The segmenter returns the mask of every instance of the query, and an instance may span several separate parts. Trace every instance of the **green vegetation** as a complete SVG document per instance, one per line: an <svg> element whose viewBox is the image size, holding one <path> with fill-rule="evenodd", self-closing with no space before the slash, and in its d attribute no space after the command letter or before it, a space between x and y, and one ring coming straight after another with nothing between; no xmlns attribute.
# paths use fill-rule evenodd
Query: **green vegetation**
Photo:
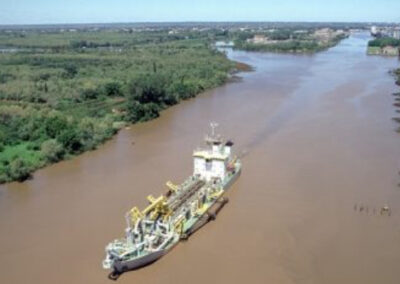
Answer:
<svg viewBox="0 0 400 284"><path fill-rule="evenodd" d="M216 37L215 33L194 31L190 30L171 35L167 30L149 30L135 31L131 29L107 29L95 31L64 31L56 30L42 31L38 30L24 31L0 31L0 49L9 50L0 54L0 183L25 179L36 169L94 148L111 137L125 123L132 123L144 121L157 117L160 111L185 99L192 98L204 90L223 84L229 78L229 72L236 66L225 55L209 47Z"/></svg>
<svg viewBox="0 0 400 284"><path fill-rule="evenodd" d="M344 32L338 32L331 29L323 29L319 30L311 29L302 30L291 28L293 29L283 29L275 30L275 29L263 31L251 32L238 32L234 38L235 44L235 48L250 51L274 52L293 53L315 53L336 45L336 44L348 35Z"/></svg>
<svg viewBox="0 0 400 284"><path fill-rule="evenodd" d="M394 38L388 37L383 37L381 38L377 38L369 41L368 44L367 54L372 55L380 55L395 56L399 56L400 40Z"/></svg>
<svg viewBox="0 0 400 284"><path fill-rule="evenodd" d="M95 148L113 135L127 123L142 122L159 116L160 111L183 100L191 98L205 90L222 84L227 81L232 70L246 70L250 67L229 61L224 54L211 47L217 41L234 41L238 49L288 52L315 52L336 44L345 34L336 35L336 30L351 28L346 24L329 24L329 30L318 24L262 23L228 23L214 24L200 23L191 25L187 24L144 24L99 26L81 25L7 28L0 29L0 183L26 179L35 169ZM247 40L261 34L265 36L269 42L265 45L254 44Z"/></svg>
<svg viewBox="0 0 400 284"><path fill-rule="evenodd" d="M308 53L316 52L322 50L326 48L319 44L315 41L302 41L293 40L285 42L280 42L268 44L261 44L247 43L237 44L237 48L249 51L259 51L274 52L297 53L305 53L310 52Z"/></svg>
<svg viewBox="0 0 400 284"><path fill-rule="evenodd" d="M400 40L398 39L393 38L389 37L384 37L380 38L377 38L368 42L368 46L373 47L378 47L382 48L388 46L396 47L400 47Z"/></svg>

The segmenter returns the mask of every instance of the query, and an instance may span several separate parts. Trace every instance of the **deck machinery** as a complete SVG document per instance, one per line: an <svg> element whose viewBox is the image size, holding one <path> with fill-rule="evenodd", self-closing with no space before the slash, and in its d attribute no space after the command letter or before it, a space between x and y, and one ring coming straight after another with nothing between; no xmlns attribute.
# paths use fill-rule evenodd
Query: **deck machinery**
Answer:
<svg viewBox="0 0 400 284"><path fill-rule="evenodd" d="M221 207L226 199L222 196L241 173L241 161L230 152L233 145L231 141L224 142L219 135L215 134L216 123L211 123L211 134L206 136L206 148L195 150L193 154L194 160L194 170L193 175L189 177L180 185L176 185L169 181L165 184L168 189L166 193L156 198L150 195L147 197L149 204L143 211L134 206L126 215L127 227L125 231L125 238L115 240L106 246L106 257L103 263L103 268L112 270L111 275L117 275L129 270L144 266L156 260L165 254L182 239L186 239L189 235L213 217L212 209Z"/></svg>

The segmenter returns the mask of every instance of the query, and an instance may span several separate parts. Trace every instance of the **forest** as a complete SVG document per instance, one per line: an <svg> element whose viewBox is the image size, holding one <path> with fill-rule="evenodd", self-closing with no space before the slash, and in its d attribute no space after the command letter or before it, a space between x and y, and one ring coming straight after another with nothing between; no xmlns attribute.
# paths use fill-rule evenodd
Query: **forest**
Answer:
<svg viewBox="0 0 400 284"><path fill-rule="evenodd" d="M386 46L400 47L400 40L398 39L393 38L389 37L384 37L380 38L377 38L372 40L368 42L368 46L371 47L378 47L382 48Z"/></svg>
<svg viewBox="0 0 400 284"><path fill-rule="evenodd" d="M205 90L223 84L235 68L235 63L227 59L225 55L211 47L217 33L190 30L178 33L154 29L133 30L134 29L68 29L0 30L0 183L27 179L36 169L95 148L113 135L126 124L145 121L157 117L163 109L195 96Z"/></svg>

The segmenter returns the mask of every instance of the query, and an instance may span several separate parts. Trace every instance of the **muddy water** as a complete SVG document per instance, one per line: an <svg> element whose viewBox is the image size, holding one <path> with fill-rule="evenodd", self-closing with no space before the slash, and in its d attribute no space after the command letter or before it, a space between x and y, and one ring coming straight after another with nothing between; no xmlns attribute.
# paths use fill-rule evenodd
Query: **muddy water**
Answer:
<svg viewBox="0 0 400 284"><path fill-rule="evenodd" d="M303 56L230 52L232 58L254 65L255 72L243 74L242 82L228 84L165 111L159 119L121 131L114 139L97 150L41 170L29 182L4 185L0 188L0 283L110 283L101 267L104 247L107 242L123 233L124 225L123 215L134 203L144 207L146 195L161 193L166 180L178 182L191 173L191 150L199 144L210 120L221 123L220 131L237 142L236 147L243 157L244 169L242 175L229 194L230 202L212 222L155 264L120 276L119 283L244 283L400 283L400 196L398 171L400 167L400 136L394 132L395 124L390 120L395 113L390 95L396 88L387 70L398 65L397 59L365 56L365 46L368 39L365 35L354 35L336 47L314 56ZM392 210L390 218L373 212L388 203ZM365 210L358 211L361 203Z"/></svg>

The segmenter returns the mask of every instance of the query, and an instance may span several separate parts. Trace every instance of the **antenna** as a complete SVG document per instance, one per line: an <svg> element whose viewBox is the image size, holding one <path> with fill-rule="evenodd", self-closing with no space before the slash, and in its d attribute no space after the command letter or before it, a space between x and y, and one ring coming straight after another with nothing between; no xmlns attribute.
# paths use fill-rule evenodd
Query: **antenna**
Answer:
<svg viewBox="0 0 400 284"><path fill-rule="evenodd" d="M210 122L211 132L211 137L214 137L215 135L215 128L218 127L218 123L214 122Z"/></svg>
<svg viewBox="0 0 400 284"><path fill-rule="evenodd" d="M218 123L214 122L211 122L210 125L211 129L211 133L210 135L206 135L205 140L207 144L212 145L214 143L221 143L222 141L221 136L216 134L215 131L216 127L218 127Z"/></svg>

